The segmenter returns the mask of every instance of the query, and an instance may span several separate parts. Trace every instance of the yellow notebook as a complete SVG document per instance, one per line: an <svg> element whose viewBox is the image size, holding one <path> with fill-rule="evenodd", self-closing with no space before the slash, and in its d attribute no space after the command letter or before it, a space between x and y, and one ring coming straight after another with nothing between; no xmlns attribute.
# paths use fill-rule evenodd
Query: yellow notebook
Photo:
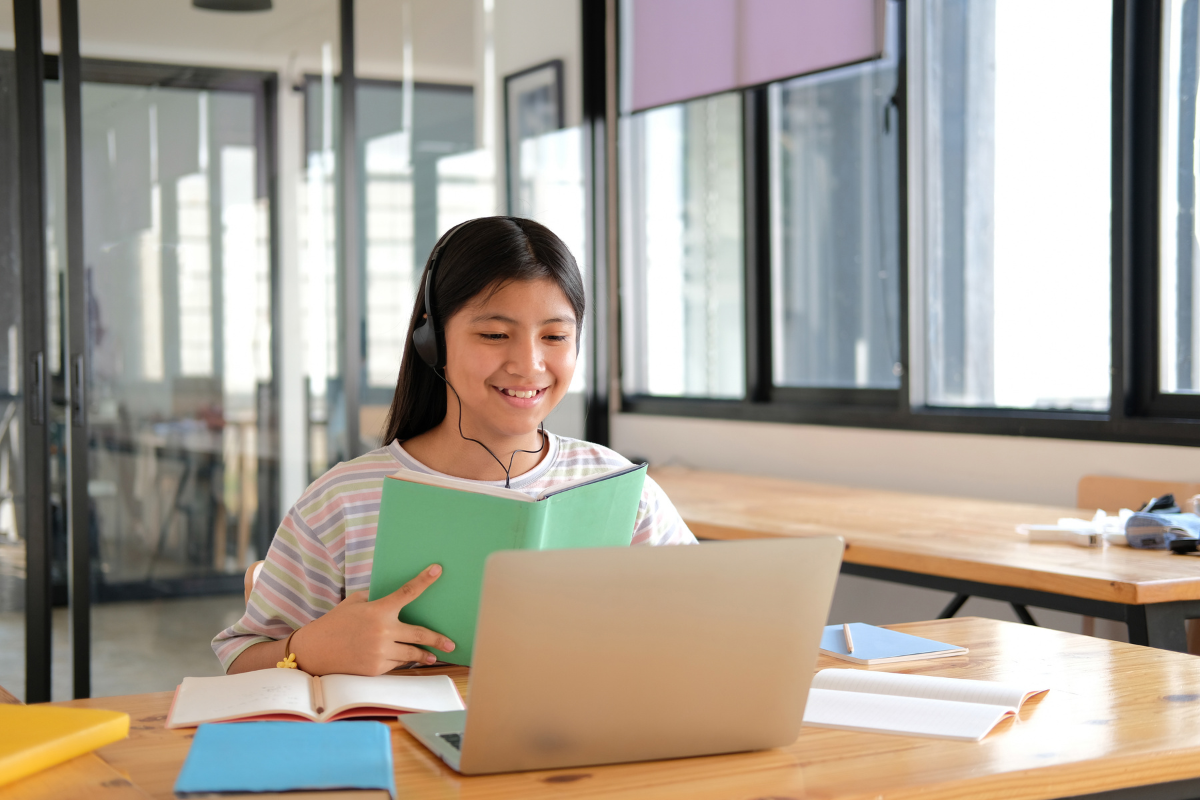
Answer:
<svg viewBox="0 0 1200 800"><path fill-rule="evenodd" d="M0 704L0 786L4 785L126 737L129 731L130 720L127 713L106 710L69 708L40 705L16 705Z"/></svg>

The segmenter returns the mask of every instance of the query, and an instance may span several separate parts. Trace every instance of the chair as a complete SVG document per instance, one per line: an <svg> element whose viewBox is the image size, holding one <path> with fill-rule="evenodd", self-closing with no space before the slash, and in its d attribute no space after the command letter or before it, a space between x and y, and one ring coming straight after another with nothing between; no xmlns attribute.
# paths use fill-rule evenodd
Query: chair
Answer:
<svg viewBox="0 0 1200 800"><path fill-rule="evenodd" d="M1171 493L1184 510L1189 510L1186 505L1189 499L1200 494L1200 483L1189 483L1146 480L1096 475L1087 475L1080 479L1077 489L1076 507L1091 510L1102 509L1113 515L1121 508L1138 509L1152 498Z"/></svg>
<svg viewBox="0 0 1200 800"><path fill-rule="evenodd" d="M1137 510L1152 498L1172 493L1182 510L1191 510L1189 501L1200 493L1200 483L1191 483L1147 480L1099 475L1088 475L1081 478L1077 487L1076 506L1082 509L1093 510L1102 509L1113 515L1123 508ZM1187 620L1188 652L1194 654L1200 654L1200 620ZM1084 616L1082 632L1088 635L1094 635L1096 618Z"/></svg>

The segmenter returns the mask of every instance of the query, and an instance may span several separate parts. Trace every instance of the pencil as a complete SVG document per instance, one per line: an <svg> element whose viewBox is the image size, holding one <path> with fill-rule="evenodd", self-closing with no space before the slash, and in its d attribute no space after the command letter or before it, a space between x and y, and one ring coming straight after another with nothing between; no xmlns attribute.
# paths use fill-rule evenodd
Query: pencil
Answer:
<svg viewBox="0 0 1200 800"><path fill-rule="evenodd" d="M847 651L851 655L854 651L854 646L850 631L849 624L843 624L843 630Z"/></svg>
<svg viewBox="0 0 1200 800"><path fill-rule="evenodd" d="M311 676L312 682L312 700L315 712L319 715L324 713L325 709L325 703L323 695L323 687L319 676Z"/></svg>

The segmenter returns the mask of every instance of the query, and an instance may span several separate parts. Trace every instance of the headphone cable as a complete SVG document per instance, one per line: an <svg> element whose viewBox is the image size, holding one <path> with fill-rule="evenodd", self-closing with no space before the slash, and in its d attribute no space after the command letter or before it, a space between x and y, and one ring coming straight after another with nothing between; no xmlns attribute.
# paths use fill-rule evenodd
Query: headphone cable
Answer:
<svg viewBox="0 0 1200 800"><path fill-rule="evenodd" d="M461 438L479 445L495 460L505 472L505 488L511 488L511 469L517 453L537 454L542 452L546 445L546 435L544 429L544 420L539 422L538 431L541 437L541 443L537 449L531 450L513 450L507 468L503 463L489 447L481 441L470 437L466 437L462 429L462 405L461 398L451 383L445 378L444 374L435 369L434 373L443 380L455 395L458 405L458 431Z"/></svg>

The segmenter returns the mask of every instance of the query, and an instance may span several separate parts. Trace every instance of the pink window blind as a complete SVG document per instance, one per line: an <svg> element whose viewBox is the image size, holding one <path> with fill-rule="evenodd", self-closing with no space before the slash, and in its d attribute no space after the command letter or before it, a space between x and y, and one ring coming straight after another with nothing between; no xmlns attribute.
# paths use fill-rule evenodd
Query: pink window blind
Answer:
<svg viewBox="0 0 1200 800"><path fill-rule="evenodd" d="M631 106L634 111L817 71L882 56L884 36L884 0L631 0Z"/></svg>

